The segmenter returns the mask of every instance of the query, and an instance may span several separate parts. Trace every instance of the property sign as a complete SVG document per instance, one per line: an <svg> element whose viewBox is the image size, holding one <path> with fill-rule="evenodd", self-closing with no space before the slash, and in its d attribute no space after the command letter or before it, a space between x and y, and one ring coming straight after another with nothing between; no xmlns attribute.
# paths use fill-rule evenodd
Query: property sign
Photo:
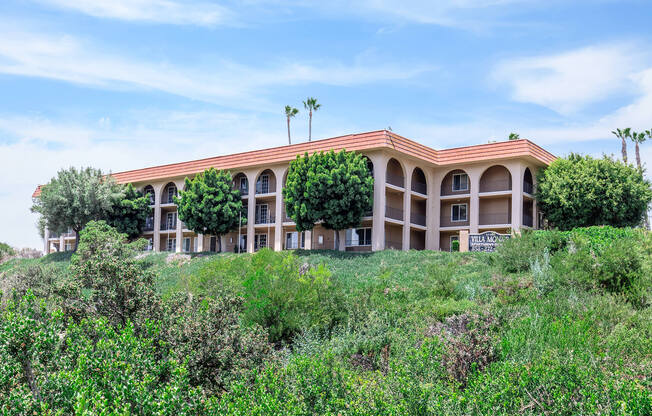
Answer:
<svg viewBox="0 0 652 416"><path fill-rule="evenodd" d="M498 243L502 241L511 237L511 234L500 234L496 232L492 231L488 231L478 234L469 234L469 251L476 251L491 252L495 251Z"/></svg>

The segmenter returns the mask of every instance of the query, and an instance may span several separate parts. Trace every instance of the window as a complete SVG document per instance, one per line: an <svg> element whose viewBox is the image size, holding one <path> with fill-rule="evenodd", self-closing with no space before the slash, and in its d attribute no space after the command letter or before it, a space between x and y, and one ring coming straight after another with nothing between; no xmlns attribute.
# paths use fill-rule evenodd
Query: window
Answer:
<svg viewBox="0 0 652 416"><path fill-rule="evenodd" d="M166 220L166 228L164 229L169 230L176 229L177 216L177 212L169 212L171 213L167 213Z"/></svg>
<svg viewBox="0 0 652 416"><path fill-rule="evenodd" d="M452 190L455 191L464 191L468 190L468 175L465 173L461 173L457 174L453 174Z"/></svg>
<svg viewBox="0 0 652 416"><path fill-rule="evenodd" d="M183 251L186 252L190 252L191 250L191 238L189 237L185 237L183 240Z"/></svg>
<svg viewBox="0 0 652 416"><path fill-rule="evenodd" d="M372 228L358 228L356 229L348 229L346 232L346 247L361 246L370 246L372 242Z"/></svg>
<svg viewBox="0 0 652 416"><path fill-rule="evenodd" d="M257 234L255 235L254 246L254 250L259 250L259 249L267 247L267 234Z"/></svg>
<svg viewBox="0 0 652 416"><path fill-rule="evenodd" d="M303 232L300 233L295 231L296 232L286 232L286 240L285 249L296 249L305 247L305 233Z"/></svg>
<svg viewBox="0 0 652 416"><path fill-rule="evenodd" d="M240 178L239 189L243 195L248 193L248 182L246 177L242 177Z"/></svg>
<svg viewBox="0 0 652 416"><path fill-rule="evenodd" d="M147 245L145 249L145 251L152 251L153 249L153 238L149 238L148 240L147 238Z"/></svg>
<svg viewBox="0 0 652 416"><path fill-rule="evenodd" d="M467 221L467 204L453 204L451 207L451 221L456 222L460 222Z"/></svg>
<svg viewBox="0 0 652 416"><path fill-rule="evenodd" d="M174 203L173 197L177 195L177 190L176 186L172 185L167 187L167 203Z"/></svg>
<svg viewBox="0 0 652 416"><path fill-rule="evenodd" d="M267 224L268 222L268 205L266 204L257 204L256 207L256 223L259 224Z"/></svg>
<svg viewBox="0 0 652 416"><path fill-rule="evenodd" d="M176 238L168 238L166 245L166 250L169 251L176 251Z"/></svg>
<svg viewBox="0 0 652 416"><path fill-rule="evenodd" d="M155 197L153 189L151 187L147 187L144 192L146 196L148 196L150 205L155 205Z"/></svg>
<svg viewBox="0 0 652 416"><path fill-rule="evenodd" d="M268 174L264 174L259 177L257 185L257 193L259 193L264 194L269 193L269 176Z"/></svg>
<svg viewBox="0 0 652 416"><path fill-rule="evenodd" d="M324 240L323 235L319 235L318 238L318 244L322 245L324 242Z"/></svg>
<svg viewBox="0 0 652 416"><path fill-rule="evenodd" d="M459 243L459 235L451 235L450 238L450 246L449 251L453 252L453 243L454 241L458 241Z"/></svg>

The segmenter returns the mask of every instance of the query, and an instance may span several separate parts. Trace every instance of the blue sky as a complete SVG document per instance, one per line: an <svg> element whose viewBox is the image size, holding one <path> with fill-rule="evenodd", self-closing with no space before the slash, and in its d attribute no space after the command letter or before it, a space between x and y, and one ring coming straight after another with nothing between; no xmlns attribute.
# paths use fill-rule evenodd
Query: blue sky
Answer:
<svg viewBox="0 0 652 416"><path fill-rule="evenodd" d="M308 96L317 97L322 106L313 119L313 137L318 138L390 127L396 132L437 149L505 139L512 130L561 156L571 151L593 154L620 153L620 144L609 132L617 127L652 128L652 28L652 2L644 0L546 0L332 1L90 0L6 0L0 3L0 198L4 223L0 239L16 246L42 247L29 209L33 187L50 179L59 169L74 166L91 166L116 171L285 144L287 140L283 108L287 103L302 110L292 124L293 142L307 139L307 115L300 102ZM643 160L652 165L652 142L642 146Z"/></svg>

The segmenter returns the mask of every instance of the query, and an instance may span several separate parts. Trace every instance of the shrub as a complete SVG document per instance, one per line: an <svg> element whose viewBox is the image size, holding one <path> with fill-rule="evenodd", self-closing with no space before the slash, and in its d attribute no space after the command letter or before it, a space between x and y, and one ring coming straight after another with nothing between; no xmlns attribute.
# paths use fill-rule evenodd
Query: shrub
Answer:
<svg viewBox="0 0 652 416"><path fill-rule="evenodd" d="M154 290L154 274L143 266L134 256L142 250L144 239L128 244L126 235L120 233L102 221L90 221L80 234L78 249L71 259L70 268L72 276L79 281L82 289L78 293L79 302L84 305L87 313L106 317L114 325L125 325L127 321L141 320L151 313L157 302L157 296Z"/></svg>
<svg viewBox="0 0 652 416"><path fill-rule="evenodd" d="M289 342L299 331L311 329L330 330L344 315L338 306L339 298L334 284L330 278L330 273L325 266L312 267L301 265L293 253L275 253L265 248L253 256L251 265L244 283L244 291L245 305L244 318L246 322L259 324L268 330L270 342Z"/></svg>
<svg viewBox="0 0 652 416"><path fill-rule="evenodd" d="M180 293L165 302L163 323L162 327L164 339L178 361L187 363L189 382L194 386L202 386L209 392L222 393L232 381L244 381L252 378L253 372L262 369L263 365L273 359L273 349L267 341L267 333L259 326L244 327L240 325L239 316L242 309L242 299L231 295L224 295L214 299L193 297Z"/></svg>
<svg viewBox="0 0 652 416"><path fill-rule="evenodd" d="M15 250L7 244L5 243L1 243L0 241L0 262L4 261L6 259L15 254Z"/></svg>
<svg viewBox="0 0 652 416"><path fill-rule="evenodd" d="M458 240L455 240L451 242L451 251L455 252L459 252L460 246L460 244Z"/></svg>
<svg viewBox="0 0 652 416"><path fill-rule="evenodd" d="M527 271L530 267L530 264L542 253L544 248L548 241L548 239L539 234L524 230L520 235L515 235L499 244L495 252L495 259L503 271L511 273Z"/></svg>

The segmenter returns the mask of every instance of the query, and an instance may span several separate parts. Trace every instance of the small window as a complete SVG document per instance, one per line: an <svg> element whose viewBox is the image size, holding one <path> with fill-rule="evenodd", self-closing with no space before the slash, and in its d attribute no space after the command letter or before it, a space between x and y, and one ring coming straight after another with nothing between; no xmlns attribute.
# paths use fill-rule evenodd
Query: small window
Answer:
<svg viewBox="0 0 652 416"><path fill-rule="evenodd" d="M467 204L453 204L451 207L451 221L456 222L460 222L467 221Z"/></svg>
<svg viewBox="0 0 652 416"><path fill-rule="evenodd" d="M254 245L254 249L257 250L267 247L267 234L257 234L256 236L255 234Z"/></svg>
<svg viewBox="0 0 652 416"><path fill-rule="evenodd" d="M176 238L170 238L167 240L166 249L168 251L176 251Z"/></svg>
<svg viewBox="0 0 652 416"><path fill-rule="evenodd" d="M318 244L322 245L324 242L324 240L323 235L319 235L318 238Z"/></svg>
<svg viewBox="0 0 652 416"><path fill-rule="evenodd" d="M191 238L187 237L185 237L183 241L183 251L186 252L190 252L191 250Z"/></svg>
<svg viewBox="0 0 652 416"><path fill-rule="evenodd" d="M248 192L248 185L247 178L245 177L241 177L240 179L240 183L239 188L242 194L247 194Z"/></svg>
<svg viewBox="0 0 652 416"><path fill-rule="evenodd" d="M371 246L371 240L372 232L371 228L359 228L357 229L348 229L346 232L346 246L350 247L357 246Z"/></svg>
<svg viewBox="0 0 652 416"><path fill-rule="evenodd" d="M167 203L174 203L174 199L173 199L177 194L177 187L173 185L172 185L167 188Z"/></svg>
<svg viewBox="0 0 652 416"><path fill-rule="evenodd" d="M455 191L464 191L468 190L468 175L465 173L461 173L457 174L453 174L452 190Z"/></svg>

